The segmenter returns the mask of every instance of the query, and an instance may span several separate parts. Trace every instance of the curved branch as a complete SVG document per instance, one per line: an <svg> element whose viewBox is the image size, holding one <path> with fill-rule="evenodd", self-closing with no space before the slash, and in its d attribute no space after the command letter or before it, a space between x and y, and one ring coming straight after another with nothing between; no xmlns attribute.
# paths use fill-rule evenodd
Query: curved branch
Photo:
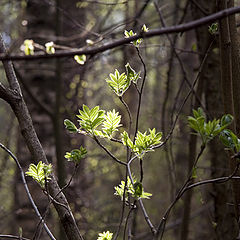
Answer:
<svg viewBox="0 0 240 240"><path fill-rule="evenodd" d="M56 240L55 238L49 229L44 221L44 220L41 215L32 197L27 184L26 181L25 177L24 172L18 160L11 151L2 144L0 142L0 147L8 153L14 160L18 167L20 171L22 180L28 197L31 203L36 214L40 220L43 224L44 228L49 236L51 240Z"/></svg>
<svg viewBox="0 0 240 240"><path fill-rule="evenodd" d="M75 55L83 55L81 54L90 55L94 55L129 43L140 38L149 38L165 34L169 34L189 31L190 30L223 18L240 12L240 6L237 6L223 10L205 17L186 23L174 26L163 28L159 28L146 32L142 32L134 36L127 38L122 38L118 40L107 43L103 45L90 48L82 48L76 51L59 51L54 54L37 53L34 55L30 55L26 56L22 54L0 54L0 60L26 60L54 58L65 57L71 57Z"/></svg>

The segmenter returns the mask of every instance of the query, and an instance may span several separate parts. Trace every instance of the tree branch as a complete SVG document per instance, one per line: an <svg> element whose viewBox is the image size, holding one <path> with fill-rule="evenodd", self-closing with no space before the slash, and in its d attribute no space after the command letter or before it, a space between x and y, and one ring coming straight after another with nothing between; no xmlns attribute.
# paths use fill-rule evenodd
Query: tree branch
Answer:
<svg viewBox="0 0 240 240"><path fill-rule="evenodd" d="M54 54L36 53L34 55L30 55L26 56L22 54L0 54L0 60L24 60L43 59L52 58L67 57L71 57L75 55L83 55L81 54L90 55L94 55L129 43L140 38L149 38L165 34L169 34L183 32L187 31L218 20L223 18L240 12L240 6L237 6L223 10L205 17L186 23L174 26L163 28L154 29L147 32L142 32L134 36L127 38L123 38L103 45L90 48L82 48L76 51L59 51Z"/></svg>
<svg viewBox="0 0 240 240"><path fill-rule="evenodd" d="M11 151L2 144L0 142L0 147L10 155L13 159L17 165L20 171L21 176L23 183L25 189L28 197L31 203L36 214L40 220L43 224L44 228L49 236L51 240L56 240L55 238L49 229L44 221L44 220L41 215L32 197L27 184L26 181L25 177L24 172L18 160Z"/></svg>

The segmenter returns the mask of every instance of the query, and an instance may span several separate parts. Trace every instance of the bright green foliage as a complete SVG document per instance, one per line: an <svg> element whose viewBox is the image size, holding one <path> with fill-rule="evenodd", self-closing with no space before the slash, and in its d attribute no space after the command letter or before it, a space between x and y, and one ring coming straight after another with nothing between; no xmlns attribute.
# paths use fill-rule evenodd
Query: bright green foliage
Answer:
<svg viewBox="0 0 240 240"><path fill-rule="evenodd" d="M52 165L50 164L41 163L43 162L41 160L37 165L33 164L30 164L30 165L27 172L26 171L26 175L31 176L44 190L45 186L45 178L46 180L50 179L49 175L51 174L52 170Z"/></svg>
<svg viewBox="0 0 240 240"><path fill-rule="evenodd" d="M86 60L86 55L82 54L84 55L75 55L74 58L78 64L83 65L84 65L84 64Z"/></svg>
<svg viewBox="0 0 240 240"><path fill-rule="evenodd" d="M110 73L109 76L111 78L107 79L106 80L106 81L111 88L115 93L118 97L122 96L129 87L131 83L130 79L128 79L125 73L120 74L118 70L116 69L114 74Z"/></svg>
<svg viewBox="0 0 240 240"><path fill-rule="evenodd" d="M85 105L83 105L83 110L79 110L80 115L78 115L76 116L80 119L79 122L80 125L83 130L92 135L94 135L94 130L101 124L102 124L105 119L105 111L99 109L99 106L93 107L95 108L90 109Z"/></svg>
<svg viewBox="0 0 240 240"><path fill-rule="evenodd" d="M23 47L24 48L22 48L25 53L25 55L34 55L34 44L33 40L26 39L24 42Z"/></svg>
<svg viewBox="0 0 240 240"><path fill-rule="evenodd" d="M142 133L139 130L138 132L135 139L135 145L129 137L127 132L125 130L122 134L122 140L123 144L131 148L134 153L140 158L144 158L143 157L146 152L153 151L153 146L161 143L162 133L160 132L156 133L156 129L155 128L151 129L153 130L149 129L149 134L146 133L148 132Z"/></svg>
<svg viewBox="0 0 240 240"><path fill-rule="evenodd" d="M125 38L128 38L136 35L137 34L132 31L134 30L127 31L126 29L124 32ZM142 38L138 38L140 39L135 40L132 42L131 42L135 47L139 47L139 46L142 42Z"/></svg>
<svg viewBox="0 0 240 240"><path fill-rule="evenodd" d="M135 70L132 69L129 63L128 63L125 65L127 76L128 81L133 82L135 84L137 84L138 79L140 78L140 73L142 72L136 73Z"/></svg>
<svg viewBox="0 0 240 240"><path fill-rule="evenodd" d="M208 30L210 34L215 35L218 33L218 23L213 23L212 25L208 27Z"/></svg>
<svg viewBox="0 0 240 240"><path fill-rule="evenodd" d="M72 133L76 133L78 130L74 123L67 119L65 119L64 122L64 124L67 130Z"/></svg>
<svg viewBox="0 0 240 240"><path fill-rule="evenodd" d="M220 133L229 125L230 125L233 119L233 118L230 114L224 115L221 119L205 122L206 118L201 108L198 108L198 110L193 110L193 115L195 116L189 116L188 119L189 126L197 132L200 136L202 138L203 144L205 144L211 140Z"/></svg>
<svg viewBox="0 0 240 240"><path fill-rule="evenodd" d="M129 177L127 179L127 184L125 194L125 201L127 201L129 196L129 193L132 197L137 198L143 198L148 199L153 195L150 193L144 192L143 188L141 183L136 181L136 180L133 176L133 180L134 184L133 185ZM115 193L114 194L121 197L121 200L123 200L123 197L125 185L125 181L121 181L121 182L118 186L114 187L115 191Z"/></svg>
<svg viewBox="0 0 240 240"><path fill-rule="evenodd" d="M221 141L225 146L226 148L230 150L234 153L235 152L239 152L240 150L240 140L231 130L227 129L221 132L219 137Z"/></svg>
<svg viewBox="0 0 240 240"><path fill-rule="evenodd" d="M110 139L113 136L114 132L118 131L118 128L123 125L119 123L121 122L121 116L115 110L109 111L105 114L105 111L99 109L99 106L93 107L95 108L90 109L85 105L83 105L83 110L79 110L80 115L76 115L79 119L80 129L77 128L74 123L67 119L63 120L66 127L71 133L79 132L86 133L91 135L89 136L97 136ZM103 129L97 130L98 127Z"/></svg>
<svg viewBox="0 0 240 240"><path fill-rule="evenodd" d="M102 128L104 133L108 138L112 138L113 133L118 130L119 127L123 125L121 123L120 125L121 117L118 112L115 111L115 109L111 110L113 111L108 111L106 115L105 116L105 121L103 123L103 128Z"/></svg>
<svg viewBox="0 0 240 240"><path fill-rule="evenodd" d="M130 147L133 151L134 149L134 145L127 132L125 131L121 134L122 138L122 142L124 145Z"/></svg>
<svg viewBox="0 0 240 240"><path fill-rule="evenodd" d="M65 157L68 161L71 161L75 163L75 164L79 164L81 159L82 159L86 156L87 152L87 150L83 147L81 145L80 149L75 149L70 152L66 152Z"/></svg>
<svg viewBox="0 0 240 240"><path fill-rule="evenodd" d="M45 44L46 50L46 52L49 54L54 54L55 52L54 43L52 42L48 42Z"/></svg>
<svg viewBox="0 0 240 240"><path fill-rule="evenodd" d="M111 240L113 235L114 234L108 231L107 232L99 233L99 238L98 236L97 240Z"/></svg>
<svg viewBox="0 0 240 240"><path fill-rule="evenodd" d="M142 27L142 31L144 32L148 32L149 30L149 28L146 28L148 27L144 24Z"/></svg>
<svg viewBox="0 0 240 240"><path fill-rule="evenodd" d="M105 80L117 96L121 97L124 94L131 84L132 81L135 85L140 77L140 72L138 73L135 72L131 67L129 63L128 62L125 66L126 70L126 73L124 73L120 74L118 70L116 69L114 74L110 73L109 76L110 77Z"/></svg>

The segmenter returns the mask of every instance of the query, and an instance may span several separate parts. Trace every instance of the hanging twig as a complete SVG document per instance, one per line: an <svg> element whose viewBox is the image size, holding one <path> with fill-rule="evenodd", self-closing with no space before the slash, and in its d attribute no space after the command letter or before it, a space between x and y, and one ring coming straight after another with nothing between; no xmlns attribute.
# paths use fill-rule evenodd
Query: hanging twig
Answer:
<svg viewBox="0 0 240 240"><path fill-rule="evenodd" d="M41 215L32 197L27 184L26 181L25 177L24 172L18 160L11 151L2 144L0 142L0 147L8 153L13 159L17 165L20 171L21 176L23 183L25 189L28 197L31 203L36 214L40 220L43 224L45 230L49 236L51 240L56 240L55 238L49 229L44 221L44 220Z"/></svg>

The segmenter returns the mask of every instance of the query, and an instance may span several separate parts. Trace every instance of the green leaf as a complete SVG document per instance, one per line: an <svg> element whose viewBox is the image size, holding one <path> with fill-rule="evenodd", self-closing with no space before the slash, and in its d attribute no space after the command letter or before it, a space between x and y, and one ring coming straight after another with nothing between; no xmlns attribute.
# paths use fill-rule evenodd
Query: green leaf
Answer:
<svg viewBox="0 0 240 240"><path fill-rule="evenodd" d="M124 32L125 38L128 38L136 35L137 34L132 31L134 30L127 31L126 29ZM142 38L138 38L140 39L135 40L132 42L131 42L135 47L139 47L139 46L141 43L143 39Z"/></svg>
<svg viewBox="0 0 240 240"><path fill-rule="evenodd" d="M65 119L64 122L64 124L66 128L69 132L74 133L78 131L78 130L74 123L67 119Z"/></svg>
<svg viewBox="0 0 240 240"><path fill-rule="evenodd" d="M105 111L101 110L100 110L99 106L95 106L94 108L90 109L85 105L83 103L83 110L79 110L80 115L78 115L76 116L80 119L79 122L81 128L92 135L94 135L94 133L97 127L102 124L105 119Z"/></svg>
<svg viewBox="0 0 240 240"><path fill-rule="evenodd" d="M149 31L149 27L148 29L145 24L142 26L142 31L144 32L148 32Z"/></svg>
<svg viewBox="0 0 240 240"><path fill-rule="evenodd" d="M205 144L211 140L219 134L232 122L233 118L230 114L224 115L221 119L214 119L211 121L206 122L206 119L203 110L200 108L196 109L198 110L193 110L193 117L191 116L188 117L188 122L190 127L198 133L202 139L203 143Z"/></svg>
<svg viewBox="0 0 240 240"><path fill-rule="evenodd" d="M115 109L111 110L113 111L108 111L105 116L105 121L103 123L103 131L107 137L112 138L113 133L117 131L120 126L122 126L122 124L120 124L121 120L121 117L118 112L115 111Z"/></svg>
<svg viewBox="0 0 240 240"><path fill-rule="evenodd" d="M138 182L135 178L134 176L133 179L133 185L129 177L128 175L127 180L127 184L125 194L125 199L127 202L129 195L129 193L132 197L137 198L142 198L149 199L152 195L153 194L149 193L144 192L143 188L142 183ZM125 181L121 181L121 183L117 186L113 189L115 189L115 193L114 194L121 197L121 200L123 200L123 196L125 185Z"/></svg>
<svg viewBox="0 0 240 240"><path fill-rule="evenodd" d="M86 61L86 55L82 54L84 55L75 55L74 58L77 63L81 65L85 65L84 64Z"/></svg>
<svg viewBox="0 0 240 240"><path fill-rule="evenodd" d="M134 149L134 145L132 141L129 137L128 133L125 131L121 134L122 138L122 142L124 145L130 147L133 151Z"/></svg>
<svg viewBox="0 0 240 240"><path fill-rule="evenodd" d="M46 52L49 54L54 54L55 52L54 43L52 42L48 42L45 44L46 50Z"/></svg>
<svg viewBox="0 0 240 240"><path fill-rule="evenodd" d="M34 41L30 39L26 39L21 47L21 50L24 51L25 55L34 55Z"/></svg>
<svg viewBox="0 0 240 240"><path fill-rule="evenodd" d="M142 183L138 182L136 182L136 184L135 182L133 186L134 188L134 197L137 197L138 198L142 196L143 192L143 188Z"/></svg>
<svg viewBox="0 0 240 240"><path fill-rule="evenodd" d="M114 74L110 73L109 76L109 77L106 81L110 87L115 93L119 97L123 95L129 87L131 83L131 82L124 73L120 74L118 70L116 69Z"/></svg>
<svg viewBox="0 0 240 240"><path fill-rule="evenodd" d="M221 141L225 146L226 147L234 153L235 151L238 152L240 151L240 139L238 139L238 138L231 130L227 129L226 129L221 132L219 137Z"/></svg>
<svg viewBox="0 0 240 240"><path fill-rule="evenodd" d="M211 35L216 35L218 32L218 23L213 23L212 25L208 27L208 30Z"/></svg>
<svg viewBox="0 0 240 240"><path fill-rule="evenodd" d="M87 150L83 147L81 145L80 149L74 149L70 152L66 152L65 157L68 161L71 161L75 163L75 164L79 164L81 160L81 159L85 158L86 154L87 154Z"/></svg>
<svg viewBox="0 0 240 240"><path fill-rule="evenodd" d="M128 62L125 66L127 74L127 78L129 83L128 83L129 85L132 81L135 85L140 77L140 72L138 73L135 72L131 67L129 63Z"/></svg>
<svg viewBox="0 0 240 240"><path fill-rule="evenodd" d="M107 232L99 233L99 238L98 236L97 240L112 240L113 235L114 234L108 231Z"/></svg>
<svg viewBox="0 0 240 240"><path fill-rule="evenodd" d="M31 176L44 190L45 186L45 180L49 180L51 178L49 177L52 172L52 165L50 164L41 163L43 162L41 160L37 165L33 164L30 164L30 165L27 172L26 171L26 175Z"/></svg>

